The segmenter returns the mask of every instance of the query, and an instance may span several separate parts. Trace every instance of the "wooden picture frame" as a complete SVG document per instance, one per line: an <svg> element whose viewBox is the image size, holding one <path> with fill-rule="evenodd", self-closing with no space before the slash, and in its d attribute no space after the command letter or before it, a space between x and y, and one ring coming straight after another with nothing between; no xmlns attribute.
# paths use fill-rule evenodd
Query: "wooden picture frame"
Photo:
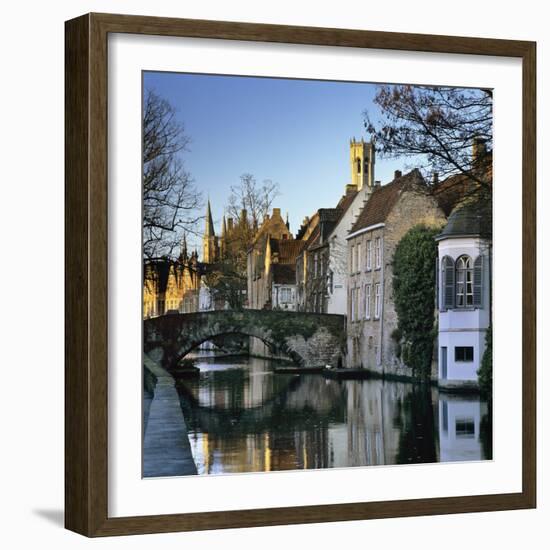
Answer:
<svg viewBox="0 0 550 550"><path fill-rule="evenodd" d="M536 46L534 42L351 30L103 14L88 14L66 22L65 174L66 198L66 256L65 471L65 523L67 528L87 536L101 536L353 520L530 508L536 507L536 246ZM108 517L108 419L107 394L108 364L107 341L108 317L107 110L107 38L109 33L121 33L299 44L512 57L521 59L523 75L523 150L522 155L523 271L522 460L522 491L517 493L276 508L130 517Z"/></svg>

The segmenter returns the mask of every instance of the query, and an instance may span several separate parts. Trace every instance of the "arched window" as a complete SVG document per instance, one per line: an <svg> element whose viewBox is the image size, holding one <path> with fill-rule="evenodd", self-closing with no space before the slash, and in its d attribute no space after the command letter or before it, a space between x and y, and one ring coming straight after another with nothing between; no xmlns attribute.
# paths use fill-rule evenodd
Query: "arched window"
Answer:
<svg viewBox="0 0 550 550"><path fill-rule="evenodd" d="M358 158L356 160L357 169L357 173L361 173L361 160L362 159Z"/></svg>
<svg viewBox="0 0 550 550"><path fill-rule="evenodd" d="M456 290L455 305L457 308L466 307L473 307L474 303L473 280L473 264L472 260L469 256L463 255L458 258L456 262L456 280L455 284Z"/></svg>

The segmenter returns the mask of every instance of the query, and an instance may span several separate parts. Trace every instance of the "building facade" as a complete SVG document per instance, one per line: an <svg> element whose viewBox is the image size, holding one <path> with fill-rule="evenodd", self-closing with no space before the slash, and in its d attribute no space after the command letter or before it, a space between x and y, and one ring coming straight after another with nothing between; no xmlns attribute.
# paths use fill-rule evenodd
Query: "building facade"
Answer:
<svg viewBox="0 0 550 550"><path fill-rule="evenodd" d="M451 215L444 229L436 238L438 245L438 314L439 322L438 345L438 372L439 386L447 388L477 386L478 372L485 349L486 334L490 327L491 315L491 221L490 204L486 201L474 201L456 208Z"/></svg>
<svg viewBox="0 0 550 550"><path fill-rule="evenodd" d="M289 289L293 302L285 302L286 309L295 309L296 299L296 282L295 267L296 251L300 244L295 242L287 222L282 219L280 208L273 208L272 215L267 215L259 229L247 254L247 307L251 309L273 309L283 304L282 299L287 299ZM274 285L278 285L279 292L275 292Z"/></svg>
<svg viewBox="0 0 550 550"><path fill-rule="evenodd" d="M397 245L403 236L413 227L420 224L430 227L443 227L446 219L418 170L403 175L397 170L391 183L374 189L347 237L347 317L347 367L364 368L384 374L412 375L410 369L403 364L396 352L397 345L392 336L397 326L397 316L392 298L393 286L393 256Z"/></svg>
<svg viewBox="0 0 550 550"><path fill-rule="evenodd" d="M374 180L375 168L375 151L373 142L357 141L353 138L350 142L350 161L351 183L346 185L344 194L334 208L321 208L310 218L306 219L301 229L307 242L299 259L299 263L297 267L299 291L299 310L305 311L346 315L347 311L347 245L346 238L359 213L374 190L380 184Z"/></svg>
<svg viewBox="0 0 550 550"><path fill-rule="evenodd" d="M171 313L189 313L199 311L199 291L201 283L201 275L202 267L195 251L189 257L184 247L182 252L177 260L165 259L147 263L144 268L143 303L143 318L145 319Z"/></svg>

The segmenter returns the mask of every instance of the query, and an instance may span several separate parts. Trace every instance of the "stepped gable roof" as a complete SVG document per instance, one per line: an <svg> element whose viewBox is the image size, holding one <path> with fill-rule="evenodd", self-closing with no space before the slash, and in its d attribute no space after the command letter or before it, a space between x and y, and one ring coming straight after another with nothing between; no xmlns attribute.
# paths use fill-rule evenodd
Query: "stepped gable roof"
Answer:
<svg viewBox="0 0 550 550"><path fill-rule="evenodd" d="M357 188L352 190L348 190L345 195L342 196L338 203L336 208L339 212L339 215L336 221L338 222L343 216L349 208L353 202L358 193Z"/></svg>
<svg viewBox="0 0 550 550"><path fill-rule="evenodd" d="M469 202L456 208L452 213L448 220L446 225L441 233L437 235L436 240L440 240L448 238L469 237L476 237L491 238L492 234L492 208L491 201L486 199L477 199Z"/></svg>
<svg viewBox="0 0 550 550"><path fill-rule="evenodd" d="M273 282L276 284L296 284L296 268L295 264L278 264L280 263L271 265L273 277Z"/></svg>
<svg viewBox="0 0 550 550"><path fill-rule="evenodd" d="M350 232L352 233L373 225L384 222L403 191L408 189L412 186L425 186L425 182L419 170L415 169L408 173L396 178L389 184L375 188L365 206L361 211L354 224Z"/></svg>

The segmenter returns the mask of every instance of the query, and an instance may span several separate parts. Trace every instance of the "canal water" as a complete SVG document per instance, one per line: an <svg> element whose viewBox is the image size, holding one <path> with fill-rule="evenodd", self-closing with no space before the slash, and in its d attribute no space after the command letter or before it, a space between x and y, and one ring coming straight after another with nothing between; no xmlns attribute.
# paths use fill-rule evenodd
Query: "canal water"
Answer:
<svg viewBox="0 0 550 550"><path fill-rule="evenodd" d="M205 352L194 356L195 365L200 368L200 377L178 377L176 384L198 474L213 474L435 462L491 459L492 424L488 404L477 396L440 393L433 387L421 387L413 384L378 380L329 380L321 374L283 374L274 372L275 361L249 357L212 358Z"/></svg>

